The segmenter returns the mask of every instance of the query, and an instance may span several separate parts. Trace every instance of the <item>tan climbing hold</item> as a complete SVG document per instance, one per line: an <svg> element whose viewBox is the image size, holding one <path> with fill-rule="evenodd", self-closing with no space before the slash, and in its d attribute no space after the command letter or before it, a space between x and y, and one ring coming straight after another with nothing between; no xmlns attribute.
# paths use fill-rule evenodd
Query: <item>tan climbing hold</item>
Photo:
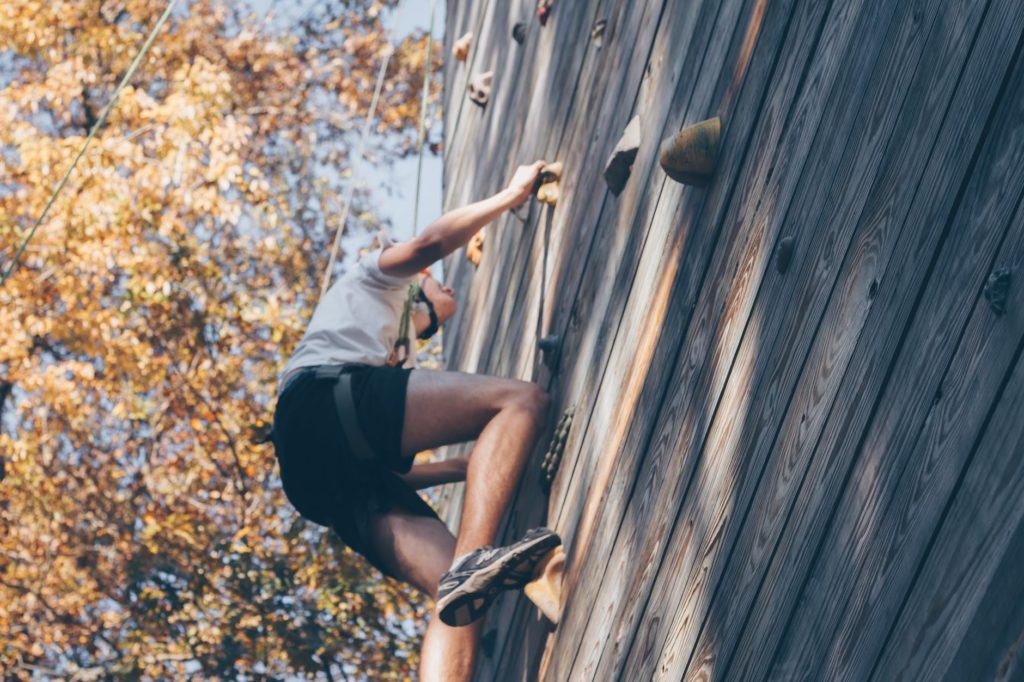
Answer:
<svg viewBox="0 0 1024 682"><path fill-rule="evenodd" d="M561 614L561 594L566 556L561 545L550 551L538 565L535 571L533 580L525 586L524 591L527 597L544 615L548 620L557 625Z"/></svg>
<svg viewBox="0 0 1024 682"><path fill-rule="evenodd" d="M684 129L677 134L663 141L660 150L660 165L672 179L684 184L702 186L709 183L717 167L721 130L720 118L716 117L695 124Z"/></svg>
<svg viewBox="0 0 1024 682"><path fill-rule="evenodd" d="M472 43L473 33L469 32L464 35L458 40L454 44L452 51L453 57L458 61L466 61Z"/></svg>
<svg viewBox="0 0 1024 682"><path fill-rule="evenodd" d="M482 258L484 240L483 231L478 231L471 239L467 246L466 254L467 258L474 266L478 267Z"/></svg>
<svg viewBox="0 0 1024 682"><path fill-rule="evenodd" d="M555 162L542 167L539 177L539 187L536 194L539 201L552 206L556 205L560 196L560 187L559 183L563 170L563 164L560 162Z"/></svg>
<svg viewBox="0 0 1024 682"><path fill-rule="evenodd" d="M557 205L560 193L559 185L557 181L553 181L553 182L542 184L537 193L538 200L545 204L554 206Z"/></svg>

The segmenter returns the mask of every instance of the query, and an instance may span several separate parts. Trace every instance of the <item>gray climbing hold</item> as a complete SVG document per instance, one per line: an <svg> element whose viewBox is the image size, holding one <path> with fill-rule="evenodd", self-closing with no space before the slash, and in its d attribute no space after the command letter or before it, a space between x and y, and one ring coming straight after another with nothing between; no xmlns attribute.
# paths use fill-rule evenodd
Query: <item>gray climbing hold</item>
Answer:
<svg viewBox="0 0 1024 682"><path fill-rule="evenodd" d="M607 25L607 19L600 19L595 22L592 28L591 34L591 38L596 47L602 47L603 43L603 38Z"/></svg>
<svg viewBox="0 0 1024 682"><path fill-rule="evenodd" d="M629 123L607 162L604 172L604 177L612 193L617 196L621 193L629 177L640 143L640 116L635 116Z"/></svg>
<svg viewBox="0 0 1024 682"><path fill-rule="evenodd" d="M776 248L775 259L776 268L779 274L784 274L788 271L793 255L795 240L793 236L788 236L781 239Z"/></svg>
<svg viewBox="0 0 1024 682"><path fill-rule="evenodd" d="M525 23L520 22L515 24L512 31L512 37L520 45L524 43L526 37L527 27Z"/></svg>
<svg viewBox="0 0 1024 682"><path fill-rule="evenodd" d="M1012 279L1012 270L1008 267L1003 267L991 273L984 288L984 296L989 303L991 309L997 316L1001 316L1006 313L1009 289Z"/></svg>
<svg viewBox="0 0 1024 682"><path fill-rule="evenodd" d="M561 344L561 335L553 334L540 339L537 343L538 349L542 352L545 365L550 369L554 369L557 365Z"/></svg>

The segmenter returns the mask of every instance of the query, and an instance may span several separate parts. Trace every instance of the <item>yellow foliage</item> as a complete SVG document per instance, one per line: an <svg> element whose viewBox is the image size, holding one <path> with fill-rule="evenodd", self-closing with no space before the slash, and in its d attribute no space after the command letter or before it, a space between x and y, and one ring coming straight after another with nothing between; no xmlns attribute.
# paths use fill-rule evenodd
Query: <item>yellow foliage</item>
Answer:
<svg viewBox="0 0 1024 682"><path fill-rule="evenodd" d="M401 624L425 616L426 605L378 576L322 530L298 519L281 492L272 449L249 442L249 426L270 418L277 375L311 311L328 237L310 206L321 206L319 192L339 194L350 168L322 178L324 159L348 159L349 136L367 109L385 37L377 15L392 2L357 1L294 32L271 32L272 23L236 16L238 7L218 0L190 0L168 23L30 244L15 274L0 290L0 529L0 669L17 680L31 670L71 670L83 660L101 666L104 677L167 679L257 677L319 674L326 663L363 665L380 679L406 679L415 668L419 642ZM165 6L167 0L5 0L0 7L0 30L7 52L0 74L0 267L7 264ZM418 122L424 40L417 35L402 42L394 57L379 121L381 130L409 137ZM359 620L362 632L337 625Z"/></svg>

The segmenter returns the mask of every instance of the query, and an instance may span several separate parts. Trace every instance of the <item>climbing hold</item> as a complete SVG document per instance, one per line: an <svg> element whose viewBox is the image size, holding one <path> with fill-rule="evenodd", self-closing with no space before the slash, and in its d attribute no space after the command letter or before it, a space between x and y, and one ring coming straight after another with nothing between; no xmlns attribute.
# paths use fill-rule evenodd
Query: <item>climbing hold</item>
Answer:
<svg viewBox="0 0 1024 682"><path fill-rule="evenodd" d="M467 87L471 101L481 107L486 107L491 93L493 81L493 71L488 71L477 75L470 81Z"/></svg>
<svg viewBox="0 0 1024 682"><path fill-rule="evenodd" d="M521 22L515 24L512 31L512 35L514 40L519 44L523 44L526 37L527 25Z"/></svg>
<svg viewBox="0 0 1024 682"><path fill-rule="evenodd" d="M1003 267L991 273L984 288L984 295L992 310L997 316L1001 316L1006 313L1009 288L1012 280L1012 270L1008 267Z"/></svg>
<svg viewBox="0 0 1024 682"><path fill-rule="evenodd" d="M545 365L552 370L557 364L561 343L561 337L558 335L550 335L542 338L538 342L538 349L542 352Z"/></svg>
<svg viewBox="0 0 1024 682"><path fill-rule="evenodd" d="M779 274L785 274L788 270L791 262L794 249L795 239L791 236L786 236L778 243L775 254L776 268Z"/></svg>
<svg viewBox="0 0 1024 682"><path fill-rule="evenodd" d="M537 16L542 26L545 25L551 11L554 1L555 0L538 0L537 9Z"/></svg>
<svg viewBox="0 0 1024 682"><path fill-rule="evenodd" d="M600 19L595 22L592 28L591 34L591 38L595 45L595 46L600 48L603 44L603 36L607 26L607 19Z"/></svg>
<svg viewBox="0 0 1024 682"><path fill-rule="evenodd" d="M574 414L574 406L570 406L562 415L557 425L547 452L542 461L541 467L542 471L541 484L545 493L549 492L560 465L571 428Z"/></svg>
<svg viewBox="0 0 1024 682"><path fill-rule="evenodd" d="M523 588L527 597L544 615L548 620L557 625L561 616L562 588L565 562L566 558L564 548L560 545L548 553L539 563L534 575L534 579Z"/></svg>
<svg viewBox="0 0 1024 682"><path fill-rule="evenodd" d="M464 35L458 40L454 44L452 51L453 57L458 61L466 61L471 44L472 43L473 33L469 32Z"/></svg>
<svg viewBox="0 0 1024 682"><path fill-rule="evenodd" d="M560 187L559 182L563 169L563 164L560 162L554 162L543 167L538 178L539 186L536 192L538 200L544 203L552 206L556 205L560 196Z"/></svg>
<svg viewBox="0 0 1024 682"><path fill-rule="evenodd" d="M660 151L660 165L672 179L684 184L702 186L708 184L716 169L718 160L721 124L719 118L715 117L695 124L684 129L677 134L663 141Z"/></svg>
<svg viewBox="0 0 1024 682"><path fill-rule="evenodd" d="M607 162L604 172L604 177L612 193L618 196L624 187L629 176L640 144L640 116L635 116L629 123Z"/></svg>
<svg viewBox="0 0 1024 682"><path fill-rule="evenodd" d="M478 267L480 263L482 256L484 241L483 231L478 231L471 239L467 246L467 250L466 252L467 258L474 266Z"/></svg>
<svg viewBox="0 0 1024 682"><path fill-rule="evenodd" d="M545 183L538 189L537 198L543 203L553 206L557 204L559 197L559 187L557 182Z"/></svg>

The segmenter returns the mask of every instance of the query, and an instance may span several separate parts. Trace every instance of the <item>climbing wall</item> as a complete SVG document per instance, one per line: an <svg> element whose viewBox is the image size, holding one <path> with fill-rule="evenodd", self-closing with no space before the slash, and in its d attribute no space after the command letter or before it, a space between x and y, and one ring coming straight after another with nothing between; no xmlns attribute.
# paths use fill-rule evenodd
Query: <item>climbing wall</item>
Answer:
<svg viewBox="0 0 1024 682"><path fill-rule="evenodd" d="M1017 0L871 2L867 0L555 0L544 27L526 0L448 1L447 45L469 31L474 34L466 62L448 59L445 76L445 206L454 208L500 190L517 164L540 158L564 162L560 202L488 226L478 268L459 251L446 262L447 279L459 291L460 312L444 333L449 368L537 381L550 389L555 405L546 441L564 409L576 406L549 494L541 483L541 443L502 530L505 540L544 523L563 535L568 556L561 622L556 630L519 594L504 595L488 615L478 680L515 680L1024 679L1024 222L1024 4ZM661 140L714 115L723 122L718 171L705 188L669 180L657 161ZM630 176L618 197L604 183L603 167L631 118L640 116L641 142ZM471 79L493 70L490 100L481 108L466 96ZM445 499L446 517L455 526L461 504L458 490ZM557 337L560 353L537 351L543 337ZM511 35L517 22L525 22L520 45Z"/></svg>

